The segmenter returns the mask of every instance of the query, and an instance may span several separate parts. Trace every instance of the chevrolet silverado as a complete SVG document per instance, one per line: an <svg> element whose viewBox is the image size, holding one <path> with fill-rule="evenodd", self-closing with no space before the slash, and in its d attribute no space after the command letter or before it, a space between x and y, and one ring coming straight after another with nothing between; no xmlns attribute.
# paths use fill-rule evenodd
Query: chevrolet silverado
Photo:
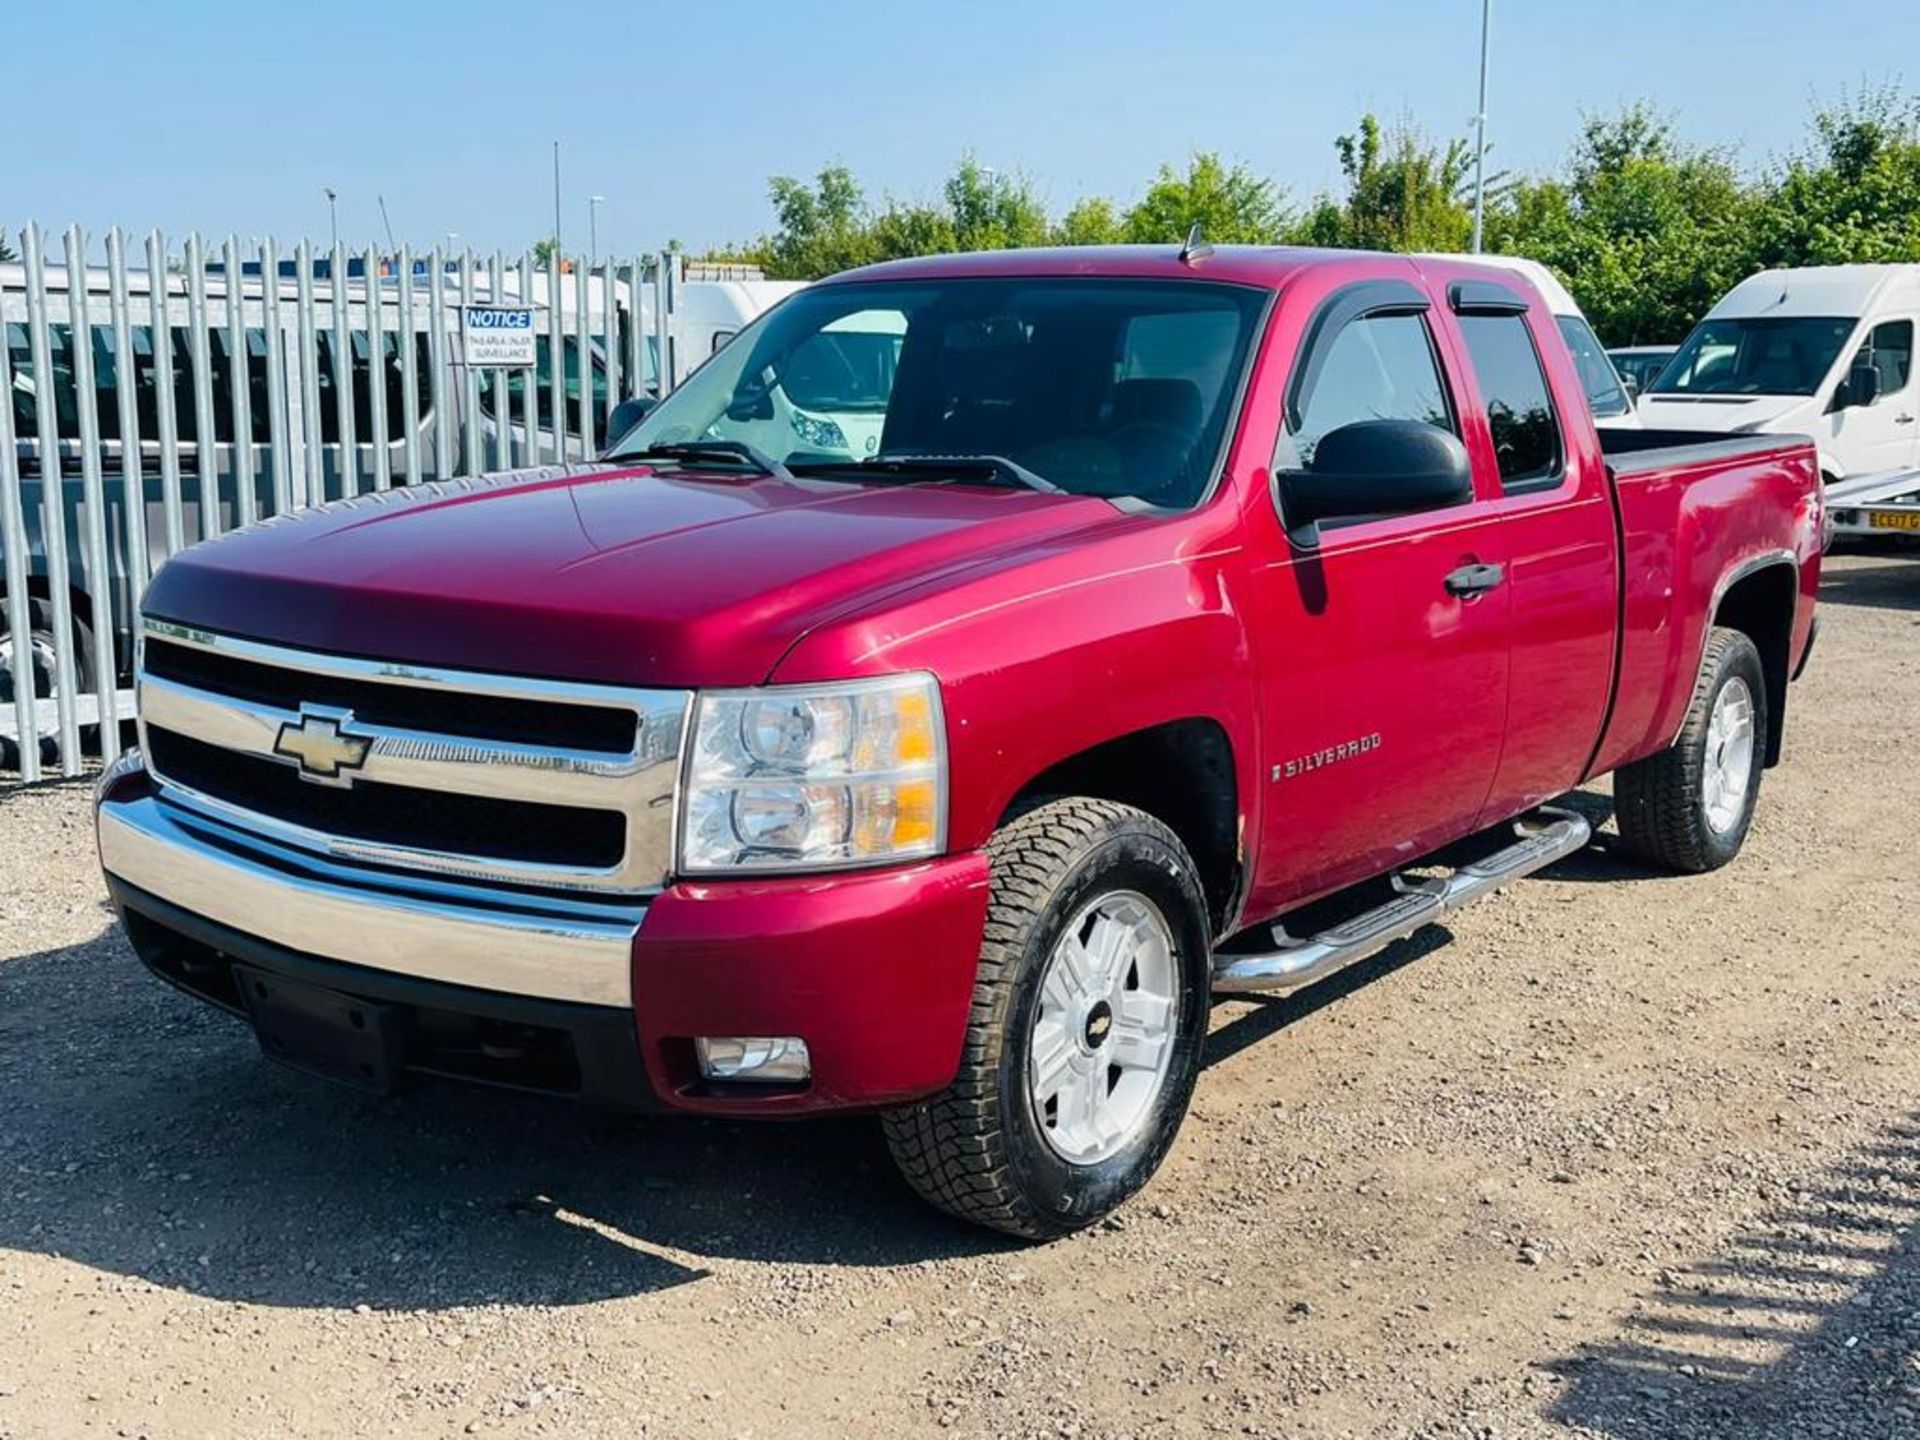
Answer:
<svg viewBox="0 0 1920 1440"><path fill-rule="evenodd" d="M376 1088L422 1073L558 1093L599 1104L750 1118L873 1109L910 1186L957 1216L1037 1239L1088 1225L1145 1185L1170 1148L1201 1069L1213 995L1307 985L1589 842L1594 807L1553 802L1611 771L1621 849L1653 866L1706 872L1739 852L1812 640L1823 521L1814 447L1795 437L1595 430L1577 367L1544 300L1522 276L1458 259L1189 246L1012 252L887 263L809 287L751 325L595 462L374 493L263 522L170 559L144 597L139 747L101 779L96 814L105 878L137 954L160 978L249 1020L269 1057Z"/></svg>

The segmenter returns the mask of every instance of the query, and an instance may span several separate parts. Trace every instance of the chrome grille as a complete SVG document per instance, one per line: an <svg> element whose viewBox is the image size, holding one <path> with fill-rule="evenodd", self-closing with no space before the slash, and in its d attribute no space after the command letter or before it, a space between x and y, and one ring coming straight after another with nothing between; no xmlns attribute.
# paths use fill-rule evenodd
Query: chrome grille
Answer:
<svg viewBox="0 0 1920 1440"><path fill-rule="evenodd" d="M643 895L661 887L671 865L673 795L688 692L643 690L434 669L282 648L151 619L144 620L138 719L149 764L166 799L336 859L514 884Z"/></svg>

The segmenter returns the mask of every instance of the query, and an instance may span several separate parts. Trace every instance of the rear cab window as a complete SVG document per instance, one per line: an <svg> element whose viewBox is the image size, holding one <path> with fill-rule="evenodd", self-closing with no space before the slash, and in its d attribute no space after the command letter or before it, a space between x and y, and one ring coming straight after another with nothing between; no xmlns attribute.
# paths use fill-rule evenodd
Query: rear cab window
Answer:
<svg viewBox="0 0 1920 1440"><path fill-rule="evenodd" d="M1508 492L1544 489L1557 485L1563 472L1561 433L1544 367L1523 312L1505 313L1465 313L1456 317L1489 424L1502 488Z"/></svg>

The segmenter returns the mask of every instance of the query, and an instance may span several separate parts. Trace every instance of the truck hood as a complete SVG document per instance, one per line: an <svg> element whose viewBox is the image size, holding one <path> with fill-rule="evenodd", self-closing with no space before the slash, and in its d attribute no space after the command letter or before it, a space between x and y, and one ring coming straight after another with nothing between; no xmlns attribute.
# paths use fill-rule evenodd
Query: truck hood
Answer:
<svg viewBox="0 0 1920 1440"><path fill-rule="evenodd" d="M1647 394L1639 400L1636 409L1645 428L1721 432L1740 430L1749 432L1770 430L1785 423L1789 429L1806 423L1801 413L1814 405L1814 397L1769 395L1675 395Z"/></svg>
<svg viewBox="0 0 1920 1440"><path fill-rule="evenodd" d="M1044 547L1116 513L1102 500L944 483L851 483L600 465L577 465L410 487L291 513L195 547L164 564L149 589L145 613L171 621L285 645L428 665L623 684L678 686L751 684L763 681L792 643L821 620L886 592L1026 547Z"/></svg>

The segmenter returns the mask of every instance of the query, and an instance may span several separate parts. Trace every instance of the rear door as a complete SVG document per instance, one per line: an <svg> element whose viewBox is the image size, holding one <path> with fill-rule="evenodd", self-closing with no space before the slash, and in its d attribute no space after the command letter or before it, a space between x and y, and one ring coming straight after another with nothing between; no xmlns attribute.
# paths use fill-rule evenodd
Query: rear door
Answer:
<svg viewBox="0 0 1920 1440"><path fill-rule="evenodd" d="M1496 492L1482 475L1472 501L1431 512L1322 524L1317 543L1302 545L1275 508L1252 517L1251 630L1257 650L1264 790L1257 872L1248 911L1264 914L1393 867L1472 830L1499 762L1506 714L1509 646L1508 589L1456 594L1459 575L1494 558L1497 542ZM1276 470L1310 466L1318 440L1337 426L1368 419L1416 419L1461 434L1464 399L1451 382L1430 297L1411 265L1382 266L1379 278L1338 281L1309 272L1297 285L1269 343L1294 350L1273 464Z"/></svg>
<svg viewBox="0 0 1920 1440"><path fill-rule="evenodd" d="M1561 335L1562 326L1528 287L1436 277L1449 302L1440 326L1456 348L1467 401L1466 434L1479 471L1492 473L1495 491L1486 511L1497 527L1488 543L1491 557L1503 570L1512 622L1506 739L1482 821L1491 824L1562 793L1580 782L1592 757L1611 693L1618 592L1614 514L1605 467L1593 425L1585 418L1588 385Z"/></svg>

